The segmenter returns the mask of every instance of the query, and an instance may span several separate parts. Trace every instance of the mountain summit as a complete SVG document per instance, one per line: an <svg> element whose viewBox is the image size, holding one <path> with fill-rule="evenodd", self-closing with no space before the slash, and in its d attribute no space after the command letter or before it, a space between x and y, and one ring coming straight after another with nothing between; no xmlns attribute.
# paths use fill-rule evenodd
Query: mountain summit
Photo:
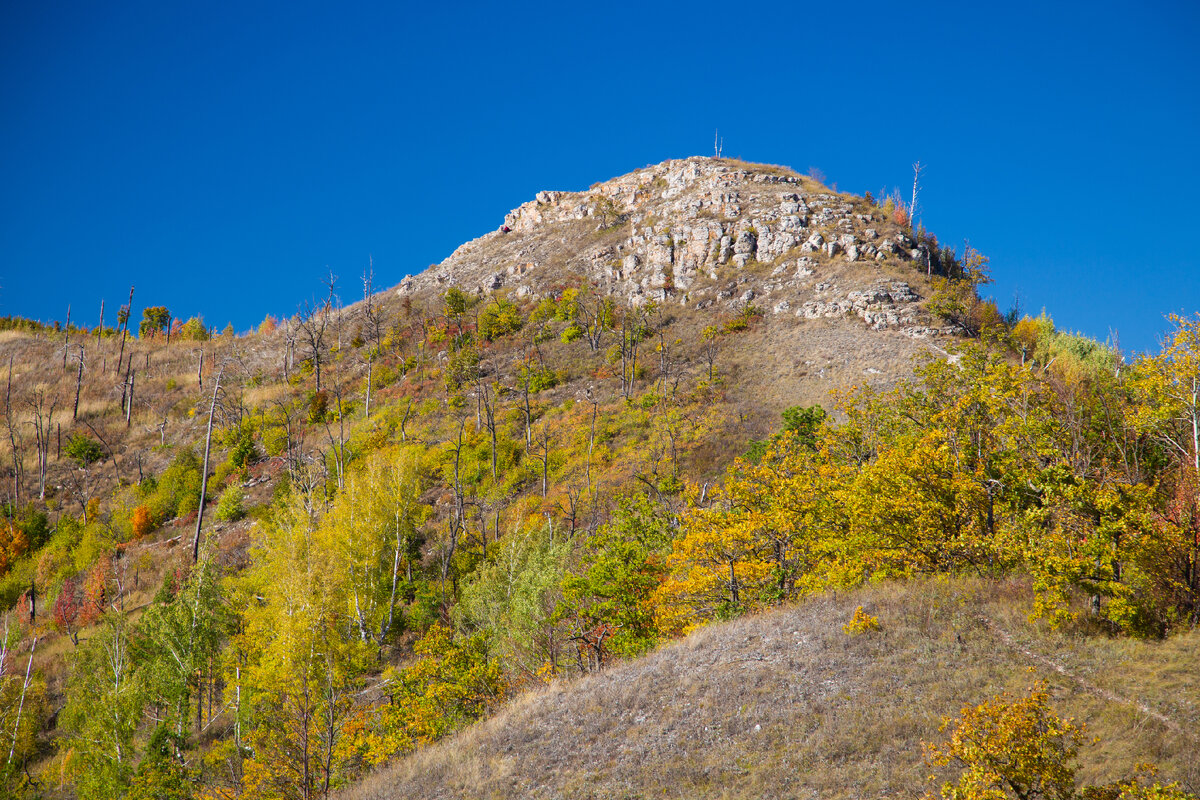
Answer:
<svg viewBox="0 0 1200 800"><path fill-rule="evenodd" d="M856 317L871 328L896 330L914 338L938 334L919 316L920 276L931 257L929 246L915 242L902 226L868 199L836 192L789 169L714 158L694 157L662 163L595 185L585 192L544 191L507 214L501 228L465 244L440 264L399 284L400 294L453 285L483 293L508 288L518 297L547 295L573 273L632 303L653 301L701 309L711 307L735 309L751 303L776 315L806 319Z"/></svg>

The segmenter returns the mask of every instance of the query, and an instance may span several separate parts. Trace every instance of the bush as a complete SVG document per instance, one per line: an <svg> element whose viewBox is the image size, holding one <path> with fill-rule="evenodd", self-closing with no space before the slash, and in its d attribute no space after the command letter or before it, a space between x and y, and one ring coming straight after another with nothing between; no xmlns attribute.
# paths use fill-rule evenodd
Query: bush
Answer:
<svg viewBox="0 0 1200 800"><path fill-rule="evenodd" d="M867 614L862 606L858 606L852 618L847 624L843 626L843 631L848 635L853 636L869 632L881 630L881 626L877 617Z"/></svg>
<svg viewBox="0 0 1200 800"><path fill-rule="evenodd" d="M244 494L240 486L234 484L225 489L221 495L216 508L215 515L218 520L228 522L234 522L241 519L245 516L244 499Z"/></svg>
<svg viewBox="0 0 1200 800"><path fill-rule="evenodd" d="M87 466L105 458L105 451L99 442L85 435L73 433L63 447L64 454L80 463L81 466Z"/></svg>
<svg viewBox="0 0 1200 800"><path fill-rule="evenodd" d="M134 539L140 539L152 532L155 526L150 510L147 505L139 505L134 510L131 517L132 534Z"/></svg>
<svg viewBox="0 0 1200 800"><path fill-rule="evenodd" d="M328 413L329 396L326 392L322 391L312 393L309 399L308 422L315 424L325 421Z"/></svg>
<svg viewBox="0 0 1200 800"><path fill-rule="evenodd" d="M229 462L236 467L244 467L258 459L258 453L253 441L251 432L247 429L243 429L232 445L229 455Z"/></svg>
<svg viewBox="0 0 1200 800"><path fill-rule="evenodd" d="M479 315L477 329L480 336L488 341L492 341L499 337L516 332L521 328L524 322L518 309L510 301L499 299L484 308Z"/></svg>
<svg viewBox="0 0 1200 800"><path fill-rule="evenodd" d="M201 462L194 452L189 449L177 455L173 461L155 481L146 481L143 485L145 502L156 525L177 516L183 516L197 509L201 482Z"/></svg>

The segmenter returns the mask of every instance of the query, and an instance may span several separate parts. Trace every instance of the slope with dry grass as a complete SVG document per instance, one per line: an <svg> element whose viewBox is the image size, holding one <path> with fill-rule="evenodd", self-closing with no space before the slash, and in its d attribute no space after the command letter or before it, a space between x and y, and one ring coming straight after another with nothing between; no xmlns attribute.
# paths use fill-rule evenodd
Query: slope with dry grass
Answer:
<svg viewBox="0 0 1200 800"><path fill-rule="evenodd" d="M1045 631L1027 622L1023 601L1029 588L1019 582L940 580L872 586L846 595L826 595L766 614L709 627L647 656L573 682L558 682L515 699L501 714L382 771L340 795L345 800L406 797L460 798L732 798L917 796L933 770L922 762L922 742L939 740L941 720L1002 691L1020 692L1040 677L1049 680L1056 713L1086 723L1088 734L1099 739L1082 750L1080 782L1099 783L1129 776L1138 762L1158 763L1162 779L1178 780L1193 792L1200 788L1200 659L1197 632L1157 642ZM842 628L860 604L880 619L882 630L850 637Z"/></svg>

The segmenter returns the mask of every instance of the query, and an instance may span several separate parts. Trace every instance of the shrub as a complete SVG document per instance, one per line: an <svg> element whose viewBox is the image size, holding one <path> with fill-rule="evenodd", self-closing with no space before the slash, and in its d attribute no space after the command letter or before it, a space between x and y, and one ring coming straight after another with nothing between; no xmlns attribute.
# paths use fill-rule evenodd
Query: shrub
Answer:
<svg viewBox="0 0 1200 800"><path fill-rule="evenodd" d="M510 301L499 299L484 308L479 315L477 329L480 336L489 342L497 338L518 331L524 323L519 311Z"/></svg>
<svg viewBox="0 0 1200 800"><path fill-rule="evenodd" d="M861 605L856 608L854 615L849 622L843 626L843 630L847 635L854 636L868 632L881 630L881 626L877 617L867 614Z"/></svg>
<svg viewBox="0 0 1200 800"><path fill-rule="evenodd" d="M244 467L258 459L258 453L253 441L251 431L245 427L233 443L229 455L229 462L236 467Z"/></svg>
<svg viewBox="0 0 1200 800"><path fill-rule="evenodd" d="M145 505L139 505L134 510L131 517L132 534L134 539L140 539L152 532L155 526L154 521L149 508Z"/></svg>
<svg viewBox="0 0 1200 800"><path fill-rule="evenodd" d="M1071 798L1075 796L1075 758L1083 737L1081 728L1068 719L1058 718L1049 708L1046 682L1038 682L1027 697L1013 698L1004 693L975 707L964 707L958 720L945 720L942 730L954 725L950 740L942 745L926 744L927 762L942 767L954 762L964 769L956 783L946 783L940 791L943 798L976 797L1008 798L1010 792L1018 798L1045 796L1053 798ZM937 797L931 791L925 798Z"/></svg>
<svg viewBox="0 0 1200 800"><path fill-rule="evenodd" d="M63 452L69 457L77 461L82 466L87 466L104 458L106 453L99 442L83 434L72 434L63 447Z"/></svg>
<svg viewBox="0 0 1200 800"><path fill-rule="evenodd" d="M215 511L216 518L221 521L232 522L239 520L245 516L244 499L244 493L239 485L235 484L228 487L222 492Z"/></svg>
<svg viewBox="0 0 1200 800"><path fill-rule="evenodd" d="M321 423L327 418L329 398L327 392L321 391L312 393L309 399L308 421L311 423Z"/></svg>
<svg viewBox="0 0 1200 800"><path fill-rule="evenodd" d="M201 482L201 462L192 450L188 449L178 454L172 462L155 481L146 481L143 488L146 504L156 525L177 516L182 516L197 509Z"/></svg>

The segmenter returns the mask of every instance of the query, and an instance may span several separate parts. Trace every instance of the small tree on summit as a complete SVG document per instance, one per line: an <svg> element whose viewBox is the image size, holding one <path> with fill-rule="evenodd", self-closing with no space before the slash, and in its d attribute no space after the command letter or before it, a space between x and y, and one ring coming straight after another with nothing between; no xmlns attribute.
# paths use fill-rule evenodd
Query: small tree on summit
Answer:
<svg viewBox="0 0 1200 800"><path fill-rule="evenodd" d="M165 306L144 308L143 317L139 327L139 338L154 338L161 334L168 329L171 319L170 313Z"/></svg>

